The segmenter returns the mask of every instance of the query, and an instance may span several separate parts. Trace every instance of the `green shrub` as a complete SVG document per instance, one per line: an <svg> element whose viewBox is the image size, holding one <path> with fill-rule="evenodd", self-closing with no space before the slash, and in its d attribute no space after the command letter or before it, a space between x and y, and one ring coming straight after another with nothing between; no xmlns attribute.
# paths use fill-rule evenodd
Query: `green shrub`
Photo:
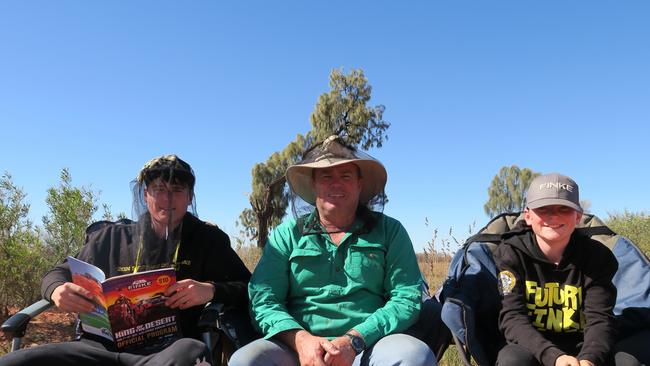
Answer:
<svg viewBox="0 0 650 366"><path fill-rule="evenodd" d="M645 253L646 257L650 257L650 215L644 212L634 213L626 210L622 213L609 214L606 223L613 231L630 239Z"/></svg>

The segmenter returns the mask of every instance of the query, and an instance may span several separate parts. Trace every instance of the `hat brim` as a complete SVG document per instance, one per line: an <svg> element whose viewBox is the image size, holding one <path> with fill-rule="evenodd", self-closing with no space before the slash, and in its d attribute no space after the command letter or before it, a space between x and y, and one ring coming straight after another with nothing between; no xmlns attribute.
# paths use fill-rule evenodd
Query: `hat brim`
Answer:
<svg viewBox="0 0 650 366"><path fill-rule="evenodd" d="M548 198L544 199L540 199L529 203L528 202L527 207L531 209L535 209L546 206L557 205L569 207L579 212L583 212L583 209L578 205L570 201L564 199L552 198Z"/></svg>
<svg viewBox="0 0 650 366"><path fill-rule="evenodd" d="M329 158L310 163L293 165L286 170L286 177L291 190L309 204L314 205L316 200L313 184L313 170L332 167L349 163L353 163L359 167L362 180L362 187L359 197L359 201L363 204L367 204L369 200L384 190L387 179L387 174L386 170L382 164L376 160L364 159L353 159Z"/></svg>

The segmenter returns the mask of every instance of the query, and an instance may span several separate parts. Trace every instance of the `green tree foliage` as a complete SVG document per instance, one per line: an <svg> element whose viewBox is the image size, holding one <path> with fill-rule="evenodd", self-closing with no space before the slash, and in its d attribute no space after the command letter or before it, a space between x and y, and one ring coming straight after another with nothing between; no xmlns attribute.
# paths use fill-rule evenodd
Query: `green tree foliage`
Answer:
<svg viewBox="0 0 650 366"><path fill-rule="evenodd" d="M650 215L644 212L634 213L626 210L622 213L609 214L609 216L606 220L606 224L615 232L628 238L638 246L640 247L647 257L650 257Z"/></svg>
<svg viewBox="0 0 650 366"><path fill-rule="evenodd" d="M24 306L34 301L39 296L38 291L40 280L46 269L43 252L44 248L40 239L32 224L27 218L30 206L25 201L26 196L22 190L14 184L10 173L5 173L0 180L0 268L2 268L2 276L0 276L0 316L5 317L8 313L8 306Z"/></svg>
<svg viewBox="0 0 650 366"><path fill-rule="evenodd" d="M250 240L256 239L259 247L265 246L268 231L280 223L288 205L288 192L285 186L284 173L289 166L299 161L303 153L311 146L334 134L341 136L348 145L361 147L366 150L373 147L380 147L387 138L386 131L391 124L383 120L384 105L368 106L372 89L362 70L352 70L348 75L339 70L333 70L330 76L330 91L321 95L310 117L312 129L305 135L298 134L295 140L289 143L282 151L273 153L266 162L256 164L252 171L252 193L248 196L252 207L243 210L238 221L242 234Z"/></svg>
<svg viewBox="0 0 650 366"><path fill-rule="evenodd" d="M50 259L51 266L61 262L67 255L76 255L84 243L86 227L92 222L93 214L98 210L97 202L99 193L94 192L85 187L74 187L71 183L72 179L68 169L64 168L60 175L61 181L58 187L53 187L47 190L46 202L49 208L49 213L42 219L46 234L46 243L51 254Z"/></svg>
<svg viewBox="0 0 650 366"><path fill-rule="evenodd" d="M509 167L505 166L501 168L498 174L493 178L488 190L488 200L484 206L485 213L492 218L502 213L522 211L525 207L526 192L532 180L540 175L527 168L520 169L516 164Z"/></svg>

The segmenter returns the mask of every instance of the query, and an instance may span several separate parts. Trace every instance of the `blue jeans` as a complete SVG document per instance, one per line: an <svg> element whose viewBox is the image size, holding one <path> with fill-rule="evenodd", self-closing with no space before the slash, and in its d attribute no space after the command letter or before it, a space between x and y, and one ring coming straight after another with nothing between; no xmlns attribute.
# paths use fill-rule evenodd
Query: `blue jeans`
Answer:
<svg viewBox="0 0 650 366"><path fill-rule="evenodd" d="M417 338L404 334L392 334L381 339L374 345L357 356L354 361L353 366L391 366L395 365L412 366L436 366L437 364L435 356L429 347ZM291 349L279 340L258 339L235 352L229 362L229 366L299 366L298 355Z"/></svg>

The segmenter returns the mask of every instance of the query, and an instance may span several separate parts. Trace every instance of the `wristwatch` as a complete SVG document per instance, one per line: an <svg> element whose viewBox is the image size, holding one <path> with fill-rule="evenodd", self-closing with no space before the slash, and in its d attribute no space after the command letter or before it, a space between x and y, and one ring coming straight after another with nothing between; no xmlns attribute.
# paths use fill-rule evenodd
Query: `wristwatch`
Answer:
<svg viewBox="0 0 650 366"><path fill-rule="evenodd" d="M360 337L350 333L346 333L345 336L349 337L351 341L351 345L356 355L358 355L365 350L366 346L365 341Z"/></svg>

